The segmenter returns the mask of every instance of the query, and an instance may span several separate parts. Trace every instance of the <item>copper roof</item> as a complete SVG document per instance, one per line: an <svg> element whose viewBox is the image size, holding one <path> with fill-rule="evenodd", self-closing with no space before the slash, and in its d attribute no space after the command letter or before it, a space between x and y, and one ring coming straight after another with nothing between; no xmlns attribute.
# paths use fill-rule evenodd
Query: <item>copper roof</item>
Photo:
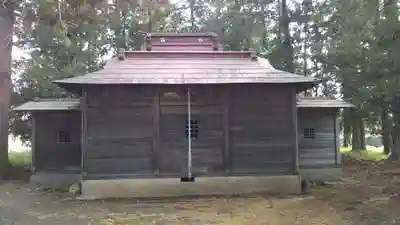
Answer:
<svg viewBox="0 0 400 225"><path fill-rule="evenodd" d="M183 51L167 52L144 51L140 52L124 52L124 60L113 59L109 60L104 69L88 74L55 81L55 83L63 84L216 84L239 83L312 83L316 82L315 78L302 76L274 69L266 59L253 57L251 52L196 51Z"/></svg>
<svg viewBox="0 0 400 225"><path fill-rule="evenodd" d="M342 108L355 107L354 105L342 100L333 99L321 97L298 97L297 103L297 107L300 108Z"/></svg>
<svg viewBox="0 0 400 225"><path fill-rule="evenodd" d="M39 99L37 100L31 101L24 103L17 107L12 110L17 111L57 111L74 110L78 110L80 109L79 105L80 103L79 99Z"/></svg>

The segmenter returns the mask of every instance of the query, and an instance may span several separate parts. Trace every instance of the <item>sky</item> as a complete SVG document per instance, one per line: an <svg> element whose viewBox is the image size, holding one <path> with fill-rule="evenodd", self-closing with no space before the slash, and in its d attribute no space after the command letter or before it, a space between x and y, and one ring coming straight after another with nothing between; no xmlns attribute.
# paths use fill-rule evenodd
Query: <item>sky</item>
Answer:
<svg viewBox="0 0 400 225"><path fill-rule="evenodd" d="M25 52L21 49L17 47L14 46L12 50L12 58L13 60L17 60L21 58L22 57L29 57L29 54Z"/></svg>

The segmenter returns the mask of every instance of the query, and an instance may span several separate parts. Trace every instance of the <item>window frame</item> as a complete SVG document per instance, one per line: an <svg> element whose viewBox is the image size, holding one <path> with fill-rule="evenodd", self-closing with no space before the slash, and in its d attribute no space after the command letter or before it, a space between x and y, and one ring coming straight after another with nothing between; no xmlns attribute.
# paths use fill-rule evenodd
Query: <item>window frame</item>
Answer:
<svg viewBox="0 0 400 225"><path fill-rule="evenodd" d="M191 119L189 125L189 121L186 121L185 132L186 139L187 138L189 138L189 130L190 128L191 139L194 140L198 139L199 127L199 123L198 119Z"/></svg>
<svg viewBox="0 0 400 225"><path fill-rule="evenodd" d="M316 139L316 129L311 127L306 127L308 128L303 128L303 138L306 139Z"/></svg>
<svg viewBox="0 0 400 225"><path fill-rule="evenodd" d="M71 144L72 142L72 136L70 131L61 130L56 133L56 140L57 144Z"/></svg>

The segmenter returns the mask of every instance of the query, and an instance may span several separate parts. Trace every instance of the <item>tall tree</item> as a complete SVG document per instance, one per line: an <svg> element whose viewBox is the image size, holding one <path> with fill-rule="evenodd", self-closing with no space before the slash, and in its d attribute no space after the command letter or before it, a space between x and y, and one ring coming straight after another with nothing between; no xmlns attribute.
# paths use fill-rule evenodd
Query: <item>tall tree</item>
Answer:
<svg viewBox="0 0 400 225"><path fill-rule="evenodd" d="M2 52L2 57L0 57L0 173L4 174L7 168L8 164L8 125L9 111L11 88L11 67L12 41L14 21L14 13L15 3L12 1L8 1L4 0L0 2L0 52Z"/></svg>
<svg viewBox="0 0 400 225"><path fill-rule="evenodd" d="M293 52L292 39L290 33L290 26L289 28L290 21L289 12L286 0L281 0L280 4L279 31L279 39L281 42L281 58L282 62L283 70L289 72L294 72L293 56Z"/></svg>

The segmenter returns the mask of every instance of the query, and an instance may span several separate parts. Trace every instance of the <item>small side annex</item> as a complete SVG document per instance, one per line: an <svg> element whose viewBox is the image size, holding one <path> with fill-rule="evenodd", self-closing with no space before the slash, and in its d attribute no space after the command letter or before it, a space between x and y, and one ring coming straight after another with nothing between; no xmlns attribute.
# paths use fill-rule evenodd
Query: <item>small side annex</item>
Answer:
<svg viewBox="0 0 400 225"><path fill-rule="evenodd" d="M340 122L339 113L341 108L355 107L353 105L341 100L337 100L320 97L299 97L297 102L298 114L298 135L299 157L299 163L300 173L303 180L322 181L330 181L339 180L342 175L341 165L340 142Z"/></svg>
<svg viewBox="0 0 400 225"><path fill-rule="evenodd" d="M31 167L32 175L30 180L32 184L44 186L50 188L65 188L77 181L79 181L81 176L81 165L82 151L81 147L82 137L81 111L79 105L79 99L36 99L33 101L27 102L15 108L15 111L27 112L31 114L32 121L31 140Z"/></svg>

